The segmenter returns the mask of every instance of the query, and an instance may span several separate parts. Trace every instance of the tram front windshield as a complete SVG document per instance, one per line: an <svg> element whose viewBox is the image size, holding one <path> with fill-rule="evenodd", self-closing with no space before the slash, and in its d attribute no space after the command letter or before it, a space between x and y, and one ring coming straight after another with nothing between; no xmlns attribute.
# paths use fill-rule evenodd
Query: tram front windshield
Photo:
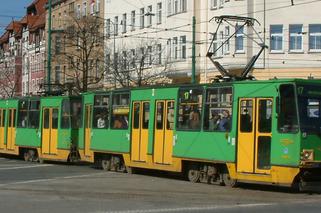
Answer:
<svg viewBox="0 0 321 213"><path fill-rule="evenodd" d="M299 114L300 128L302 132L311 133L321 133L321 117L320 113L321 101L321 86L313 85L297 85L298 102Z"/></svg>

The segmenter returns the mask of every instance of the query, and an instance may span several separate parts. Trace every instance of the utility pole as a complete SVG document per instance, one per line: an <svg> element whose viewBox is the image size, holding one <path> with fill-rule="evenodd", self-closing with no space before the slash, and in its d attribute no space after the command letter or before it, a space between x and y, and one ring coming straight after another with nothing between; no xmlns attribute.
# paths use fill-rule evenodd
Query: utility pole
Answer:
<svg viewBox="0 0 321 213"><path fill-rule="evenodd" d="M52 6L52 0L48 0L48 45L47 52L48 50L47 57L47 77L48 91L50 94L51 90L51 57L51 35L52 31L51 28L51 24Z"/></svg>
<svg viewBox="0 0 321 213"><path fill-rule="evenodd" d="M195 49L196 31L196 20L195 16L193 16L192 33L192 74L191 83L194 84L196 83L195 75L196 69L196 53Z"/></svg>

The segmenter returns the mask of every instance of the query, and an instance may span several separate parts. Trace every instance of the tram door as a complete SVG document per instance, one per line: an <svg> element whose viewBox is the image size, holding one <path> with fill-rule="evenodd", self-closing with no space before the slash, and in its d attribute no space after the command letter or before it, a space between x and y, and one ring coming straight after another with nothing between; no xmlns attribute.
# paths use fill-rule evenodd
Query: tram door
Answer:
<svg viewBox="0 0 321 213"><path fill-rule="evenodd" d="M154 144L154 162L161 164L172 164L173 140L174 115L174 100L162 100L162 101L156 101L155 121Z"/></svg>
<svg viewBox="0 0 321 213"><path fill-rule="evenodd" d="M90 152L91 134L91 119L92 105L87 104L85 107L85 139L85 143L84 147L85 155L86 156L90 157Z"/></svg>
<svg viewBox="0 0 321 213"><path fill-rule="evenodd" d="M5 147L9 150L14 150L15 146L15 121L16 109L9 109L8 112L8 116L7 114L8 120L7 137L7 147Z"/></svg>
<svg viewBox="0 0 321 213"><path fill-rule="evenodd" d="M149 102L141 101L136 101L138 102L133 102L132 120L131 151L131 159L134 161L140 161L145 162L147 159L148 136L149 114L150 109L150 105Z"/></svg>
<svg viewBox="0 0 321 213"><path fill-rule="evenodd" d="M59 112L57 108L43 108L43 118L42 139L42 153L45 154L57 154L58 136L58 116Z"/></svg>
<svg viewBox="0 0 321 213"><path fill-rule="evenodd" d="M238 126L238 135L237 158L237 171L240 172L249 173L270 174L270 164L272 128L272 104L273 102L271 98L254 98L250 99L246 98L239 99Z"/></svg>
<svg viewBox="0 0 321 213"><path fill-rule="evenodd" d="M5 142L4 144L5 140L5 109L0 109L0 149L4 149L5 147Z"/></svg>

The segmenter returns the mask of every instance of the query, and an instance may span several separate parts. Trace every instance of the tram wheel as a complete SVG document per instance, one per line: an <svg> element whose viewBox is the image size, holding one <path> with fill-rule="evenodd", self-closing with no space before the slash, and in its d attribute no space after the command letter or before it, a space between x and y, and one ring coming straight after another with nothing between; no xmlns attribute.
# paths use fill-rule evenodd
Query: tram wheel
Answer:
<svg viewBox="0 0 321 213"><path fill-rule="evenodd" d="M111 169L111 160L110 160L105 159L101 160L101 165L102 169L106 171L110 171Z"/></svg>
<svg viewBox="0 0 321 213"><path fill-rule="evenodd" d="M30 161L31 160L31 156L29 151L28 151L24 153L24 160L26 161Z"/></svg>
<svg viewBox="0 0 321 213"><path fill-rule="evenodd" d="M228 173L224 173L223 175L222 173L222 178L223 182L221 182L222 184L220 185L230 186L228 187L233 187L233 188L238 186L238 183L236 179L232 179Z"/></svg>
<svg viewBox="0 0 321 213"><path fill-rule="evenodd" d="M195 164L191 164L189 168L188 169L187 173L187 177L189 181L195 183L200 181L200 171L197 165Z"/></svg>

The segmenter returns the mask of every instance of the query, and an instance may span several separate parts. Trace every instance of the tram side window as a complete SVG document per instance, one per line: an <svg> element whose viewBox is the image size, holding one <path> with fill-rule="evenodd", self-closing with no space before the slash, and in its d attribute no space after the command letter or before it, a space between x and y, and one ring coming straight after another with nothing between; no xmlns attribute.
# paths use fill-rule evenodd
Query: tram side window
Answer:
<svg viewBox="0 0 321 213"><path fill-rule="evenodd" d="M109 99L109 95L96 95L95 97L93 111L93 128L105 129L108 128L109 118L109 103L110 105Z"/></svg>
<svg viewBox="0 0 321 213"><path fill-rule="evenodd" d="M201 126L202 108L202 97L203 89L199 88L185 89L186 88L179 90L179 106L177 120L178 118L177 127L178 129L183 130L199 130Z"/></svg>
<svg viewBox="0 0 321 213"><path fill-rule="evenodd" d="M69 99L66 99L62 101L62 110L61 117L62 115L61 120L61 128L63 129L70 128L70 118L71 120L70 111L70 103Z"/></svg>
<svg viewBox="0 0 321 213"><path fill-rule="evenodd" d="M74 99L72 100L71 101L71 128L76 129L81 127L82 125L82 99Z"/></svg>
<svg viewBox="0 0 321 213"><path fill-rule="evenodd" d="M128 125L129 109L129 94L127 93L123 94L115 94L113 97L111 121L111 127L114 129L128 129Z"/></svg>
<svg viewBox="0 0 321 213"><path fill-rule="evenodd" d="M38 128L39 126L40 109L40 101L38 100L34 100L30 101L28 117L28 127L31 128Z"/></svg>
<svg viewBox="0 0 321 213"><path fill-rule="evenodd" d="M207 90L206 95L206 99L204 115L204 124L203 129L207 131L230 131L231 129L232 106L232 87L223 87L221 88L211 88Z"/></svg>
<svg viewBox="0 0 321 213"><path fill-rule="evenodd" d="M279 131L284 133L291 132L297 132L298 130L298 126L297 109L296 105L294 89L294 85L290 84L285 84L287 85L281 85L280 88L280 98L278 118L278 127Z"/></svg>
<svg viewBox="0 0 321 213"><path fill-rule="evenodd" d="M21 100L20 102L19 100L18 111L18 127L21 128L27 128L28 126L28 115L29 101L27 100Z"/></svg>

